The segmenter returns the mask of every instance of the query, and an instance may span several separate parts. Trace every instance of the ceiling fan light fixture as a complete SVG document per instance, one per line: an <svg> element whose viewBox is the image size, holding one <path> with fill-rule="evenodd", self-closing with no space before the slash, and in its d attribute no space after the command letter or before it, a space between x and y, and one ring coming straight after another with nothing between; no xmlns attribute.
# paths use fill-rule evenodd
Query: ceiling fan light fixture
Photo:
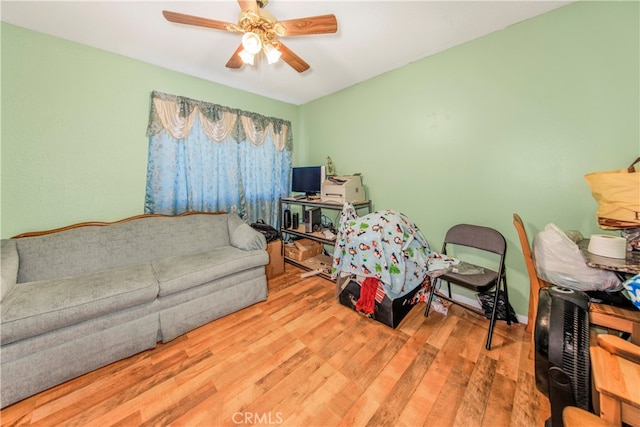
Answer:
<svg viewBox="0 0 640 427"><path fill-rule="evenodd" d="M163 10L162 13L166 20L176 23L240 33L242 37L241 45L237 48L226 64L226 68L235 69L241 68L243 64L254 64L255 56L263 51L270 65L281 59L299 73L306 71L311 67L307 63L284 44L278 41L278 37L336 33L338 28L337 21L335 15L329 14L279 21L270 13L263 8L269 0L237 0L240 10L237 23L231 23L208 18Z"/></svg>
<svg viewBox="0 0 640 427"><path fill-rule="evenodd" d="M254 60L255 54L248 52L245 48L238 53L244 64L254 65Z"/></svg>
<svg viewBox="0 0 640 427"><path fill-rule="evenodd" d="M279 22L275 22L274 27L273 25L273 30L277 36L282 37L286 35L286 28Z"/></svg>
<svg viewBox="0 0 640 427"><path fill-rule="evenodd" d="M255 33L251 32L246 32L242 38L242 45L245 51L253 55L257 54L262 48L262 42L259 35Z"/></svg>
<svg viewBox="0 0 640 427"><path fill-rule="evenodd" d="M266 58L267 56L267 61L269 64L273 64L277 62L280 58L281 56L281 52L271 44L266 44L264 47L264 51Z"/></svg>

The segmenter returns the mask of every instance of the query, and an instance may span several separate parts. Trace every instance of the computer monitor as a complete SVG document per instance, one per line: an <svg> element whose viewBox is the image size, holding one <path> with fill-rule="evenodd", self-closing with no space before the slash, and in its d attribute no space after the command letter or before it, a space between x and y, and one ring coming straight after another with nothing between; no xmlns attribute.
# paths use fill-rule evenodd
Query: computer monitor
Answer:
<svg viewBox="0 0 640 427"><path fill-rule="evenodd" d="M307 196L311 196L316 195L321 192L321 186L325 178L325 166L309 166L305 167L296 167L292 168L291 192L303 193Z"/></svg>

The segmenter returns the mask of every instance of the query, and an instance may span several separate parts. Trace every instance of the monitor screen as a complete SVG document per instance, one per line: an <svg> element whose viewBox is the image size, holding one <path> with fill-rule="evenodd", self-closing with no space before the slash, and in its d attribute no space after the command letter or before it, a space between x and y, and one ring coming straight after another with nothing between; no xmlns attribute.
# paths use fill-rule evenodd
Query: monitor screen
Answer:
<svg viewBox="0 0 640 427"><path fill-rule="evenodd" d="M310 195L320 193L322 181L324 179L323 172L324 166L309 166L307 167L296 167L292 168L292 186L291 188L292 192L301 192Z"/></svg>

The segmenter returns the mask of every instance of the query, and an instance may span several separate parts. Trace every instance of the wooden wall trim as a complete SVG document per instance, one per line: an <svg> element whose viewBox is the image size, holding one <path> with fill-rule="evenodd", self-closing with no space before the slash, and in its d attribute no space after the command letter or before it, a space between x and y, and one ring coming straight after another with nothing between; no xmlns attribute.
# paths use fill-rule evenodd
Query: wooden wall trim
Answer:
<svg viewBox="0 0 640 427"><path fill-rule="evenodd" d="M191 212L187 212L177 215L153 214L143 214L134 216L111 222L98 222L94 221L88 222L83 222L70 225L54 229L30 232L26 232L12 237L12 239L15 239L45 235L87 226L105 226L117 224L144 218L161 217L178 217L201 214L210 215L218 215L228 213L226 212L205 212L193 211Z"/></svg>

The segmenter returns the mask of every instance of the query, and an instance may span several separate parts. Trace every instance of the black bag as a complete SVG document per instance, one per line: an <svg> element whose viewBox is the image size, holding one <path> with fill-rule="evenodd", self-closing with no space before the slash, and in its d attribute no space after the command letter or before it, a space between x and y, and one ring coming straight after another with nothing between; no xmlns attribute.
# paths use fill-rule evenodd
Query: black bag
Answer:
<svg viewBox="0 0 640 427"><path fill-rule="evenodd" d="M495 291L476 294L479 302L480 302L483 311L486 318L490 319L491 317L495 299ZM507 320L507 309L504 296L504 292L500 290L498 298L498 305L496 315L497 320ZM515 312L509 303L508 314L512 323L519 323Z"/></svg>
<svg viewBox="0 0 640 427"><path fill-rule="evenodd" d="M268 243L272 241L277 240L279 236L278 231L273 227L267 224L261 219L255 223L251 224L251 227L260 232L264 235L267 242Z"/></svg>

